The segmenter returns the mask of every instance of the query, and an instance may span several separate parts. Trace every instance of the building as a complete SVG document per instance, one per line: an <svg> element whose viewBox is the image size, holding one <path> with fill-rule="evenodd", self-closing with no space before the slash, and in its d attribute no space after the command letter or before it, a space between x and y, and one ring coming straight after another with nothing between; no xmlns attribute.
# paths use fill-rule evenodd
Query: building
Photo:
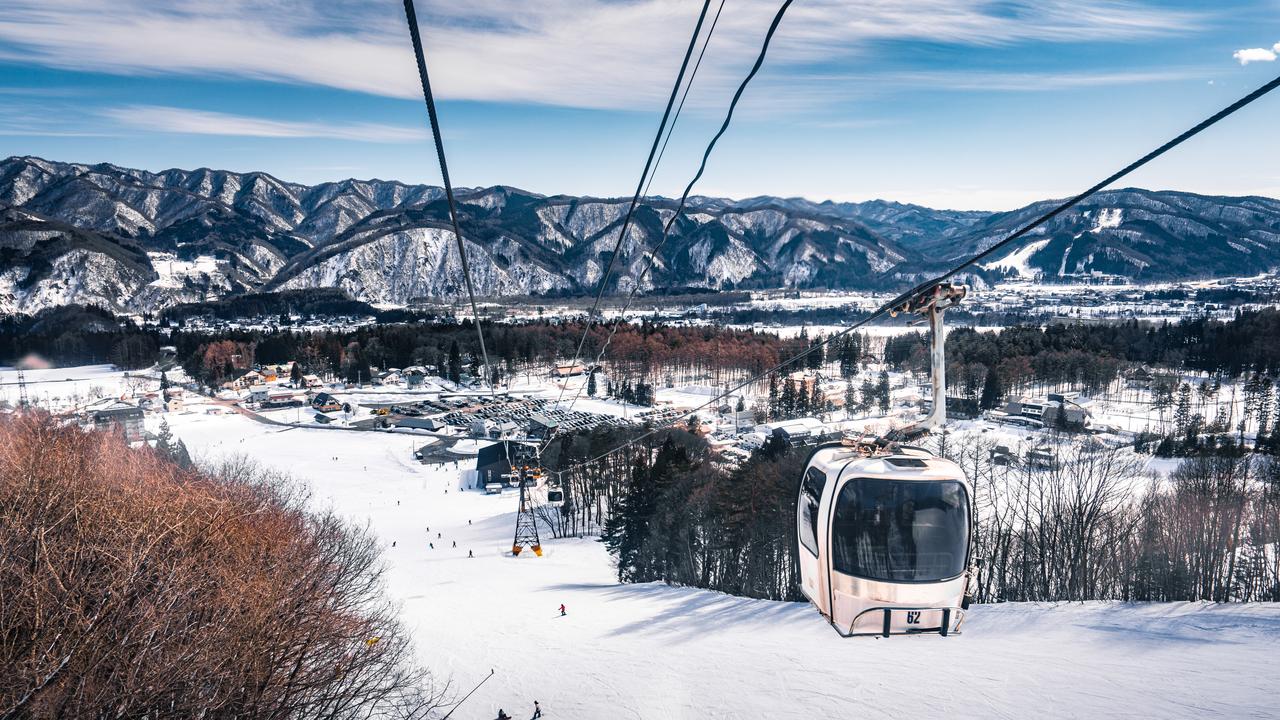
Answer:
<svg viewBox="0 0 1280 720"><path fill-rule="evenodd" d="M502 476L510 472L512 466L533 465L537 463L537 446L532 443L505 440L495 443L479 449L476 460L476 467L478 487L482 487L491 482L503 482Z"/></svg>
<svg viewBox="0 0 1280 720"><path fill-rule="evenodd" d="M564 378L584 375L588 372L587 367L581 363L568 364L558 365L552 370L552 378Z"/></svg>
<svg viewBox="0 0 1280 720"><path fill-rule="evenodd" d="M142 442L145 438L144 413L141 408L121 402L116 402L111 405L94 411L92 417L94 428L98 430L110 432L121 432L128 443Z"/></svg>
<svg viewBox="0 0 1280 720"><path fill-rule="evenodd" d="M311 407L319 412L334 412L342 409L342 404L337 401L333 396L325 392L320 392L315 394L311 400Z"/></svg>
<svg viewBox="0 0 1280 720"><path fill-rule="evenodd" d="M243 391L256 385L263 384L264 379L262 374L254 370L250 370L240 377L230 383L231 389Z"/></svg>
<svg viewBox="0 0 1280 720"><path fill-rule="evenodd" d="M838 438L840 434L833 431L816 418L801 418L792 420L778 421L757 426L756 431L768 437L772 437L792 446L809 445Z"/></svg>
<svg viewBox="0 0 1280 720"><path fill-rule="evenodd" d="M165 410L168 412L180 412L184 410L184 392L181 388L173 387L164 389L163 393L165 400Z"/></svg>

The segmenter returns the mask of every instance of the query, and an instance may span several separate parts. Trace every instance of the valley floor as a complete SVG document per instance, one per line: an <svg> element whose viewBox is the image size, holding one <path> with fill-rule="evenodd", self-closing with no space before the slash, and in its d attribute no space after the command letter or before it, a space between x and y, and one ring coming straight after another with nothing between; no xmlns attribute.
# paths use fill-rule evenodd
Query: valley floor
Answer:
<svg viewBox="0 0 1280 720"><path fill-rule="evenodd" d="M517 498L460 491L454 465L419 465L411 457L414 437L263 425L238 415L208 415L200 406L165 418L199 460L244 453L311 486L316 502L369 527L385 542L389 586L415 635L422 658L459 698L492 669L497 673L452 716L459 720L493 718L500 707L518 720L530 716L535 698L550 718L769 718L1280 717L1274 662L1280 655L1280 605L1118 604L1107 603L976 606L960 636L841 640L808 605L742 599L711 592L660 585L617 585L605 548L593 539L544 540L545 557L509 556Z"/></svg>

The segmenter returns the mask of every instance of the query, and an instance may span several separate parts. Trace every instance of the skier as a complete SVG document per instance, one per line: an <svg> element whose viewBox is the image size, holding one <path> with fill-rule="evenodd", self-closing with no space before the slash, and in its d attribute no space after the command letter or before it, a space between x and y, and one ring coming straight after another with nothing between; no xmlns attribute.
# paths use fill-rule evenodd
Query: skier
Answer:
<svg viewBox="0 0 1280 720"><path fill-rule="evenodd" d="M441 539L442 537L442 533L438 532L437 535L438 539Z"/></svg>
<svg viewBox="0 0 1280 720"><path fill-rule="evenodd" d="M396 547L396 541L393 541L393 548Z"/></svg>
<svg viewBox="0 0 1280 720"><path fill-rule="evenodd" d="M567 614L565 605L562 603L559 608L559 611L561 616L565 616Z"/></svg>
<svg viewBox="0 0 1280 720"><path fill-rule="evenodd" d="M452 547L455 548L457 547L456 542L456 540L452 542Z"/></svg>
<svg viewBox="0 0 1280 720"><path fill-rule="evenodd" d="M473 558L474 556L472 551L470 549L468 552L468 556L469 558Z"/></svg>
<svg viewBox="0 0 1280 720"><path fill-rule="evenodd" d="M534 719L542 717L542 712L538 701L534 700L534 712L532 716Z"/></svg>
<svg viewBox="0 0 1280 720"><path fill-rule="evenodd" d="M433 549L434 549L434 545L433 543L429 543L430 548Z"/></svg>

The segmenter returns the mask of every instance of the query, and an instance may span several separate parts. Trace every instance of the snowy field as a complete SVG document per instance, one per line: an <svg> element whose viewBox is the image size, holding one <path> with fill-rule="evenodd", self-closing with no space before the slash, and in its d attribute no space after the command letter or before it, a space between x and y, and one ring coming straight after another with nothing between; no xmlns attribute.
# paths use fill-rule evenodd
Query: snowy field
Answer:
<svg viewBox="0 0 1280 720"><path fill-rule="evenodd" d="M618 586L604 548L593 539L544 540L545 557L509 557L517 498L459 491L454 466L424 466L411 461L412 438L381 433L267 426L238 415L207 415L198 409L166 416L175 434L205 460L241 453L289 473L312 488L317 502L373 529L385 544L390 592L400 601L424 661L461 696L493 668L497 674L452 716L460 720L493 718L500 706L517 719L529 717L536 698L551 718L642 718L1193 717L1270 718L1280 716L1273 665L1280 652L1280 605L1088 604L976 606L961 636L841 640L807 605L741 599L712 592L655 585Z"/></svg>

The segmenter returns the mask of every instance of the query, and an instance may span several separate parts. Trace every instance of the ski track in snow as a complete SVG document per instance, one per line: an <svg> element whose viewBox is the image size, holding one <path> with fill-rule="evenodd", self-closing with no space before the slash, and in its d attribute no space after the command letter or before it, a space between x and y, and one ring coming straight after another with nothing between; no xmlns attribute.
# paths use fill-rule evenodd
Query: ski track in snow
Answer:
<svg viewBox="0 0 1280 720"><path fill-rule="evenodd" d="M451 678L460 696L492 668L498 671L453 717L492 718L500 706L518 719L539 699L549 715L561 718L1068 717L1276 717L1280 709L1270 668L1280 648L1280 605L1124 604L1105 603L977 606L957 638L840 639L806 604L762 601L658 584L618 585L603 545L593 539L544 539L545 557L509 557L516 498L458 491L454 467L409 463L413 437L299 428L282 436L238 415L210 416L195 412L167 416L175 434L208 460L229 453L245 453L311 484L318 506L329 505L358 524L367 522L386 544L389 590L403 605L403 618L414 633L422 658L442 679ZM562 601L569 615L557 616Z"/></svg>

